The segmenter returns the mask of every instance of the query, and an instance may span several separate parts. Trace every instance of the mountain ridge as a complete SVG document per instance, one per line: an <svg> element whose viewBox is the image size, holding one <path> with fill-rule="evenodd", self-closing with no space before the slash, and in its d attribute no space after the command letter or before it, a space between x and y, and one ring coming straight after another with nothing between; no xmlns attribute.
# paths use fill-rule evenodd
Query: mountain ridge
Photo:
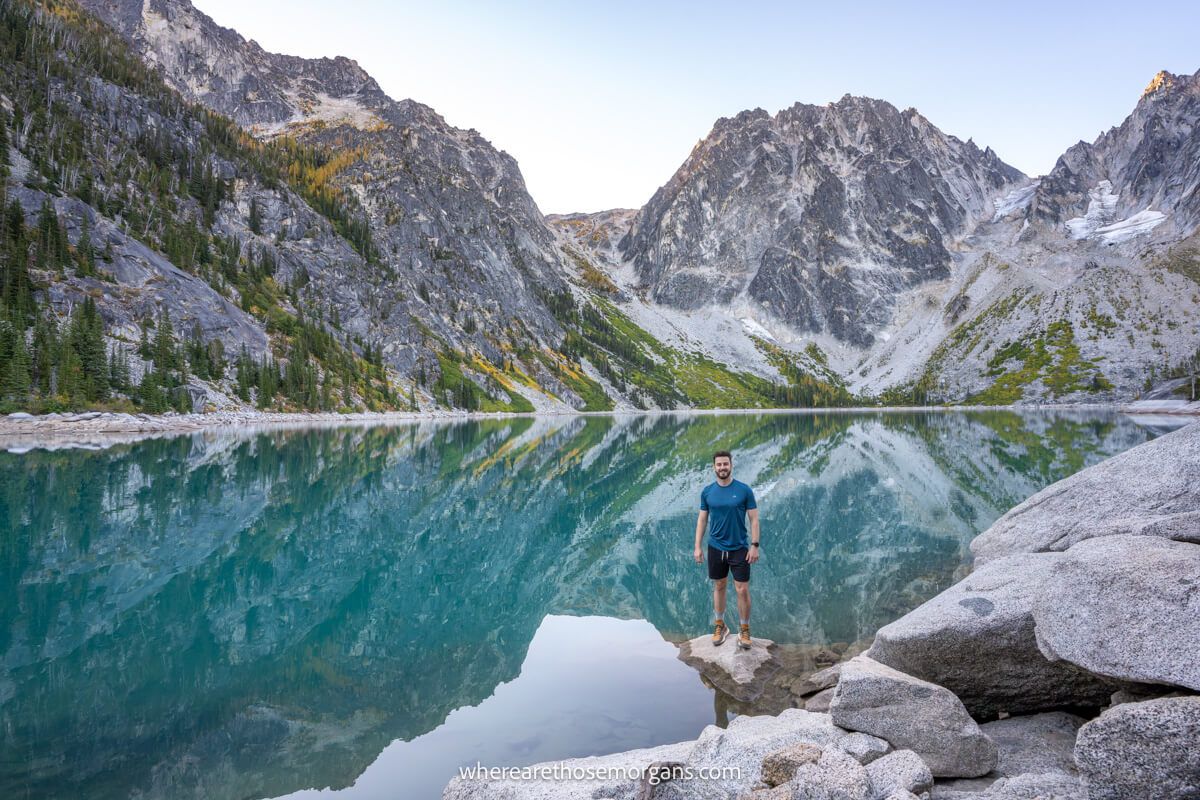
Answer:
<svg viewBox="0 0 1200 800"><path fill-rule="evenodd" d="M772 115L758 108L720 119L643 208L544 216L526 189L517 162L474 130L453 128L428 105L390 98L356 62L343 56L309 59L270 53L181 0L83 0L169 85L291 160L290 189L213 162L226 186L195 221L205 242L238 242L240 259L270 264L270 280L287 291L276 312L216 278L217 289L252 311L263 331L251 355L279 362L282 381L296 346L295 325L277 314L303 319L373 365L380 407L455 406L486 410L718 407L869 402L1127 400L1197 351L1195 268L1187 245L1200 219L1195 91L1200 78L1159 72L1124 123L1063 153L1052 172L1033 181L986 148L942 132L917 110L848 94L822 107L798 102ZM165 296L135 306L114 297L99 304L111 349L127 349L156 308L181 315L185 329L196 321L189 305ZM253 399L227 368L213 378L179 375L197 408ZM128 231L128 218L81 211L60 198L53 203L75 250L85 228ZM12 155L14 191L31 220L42 197L23 186L37 170L18 134ZM75 307L63 292L79 275L43 271L40 287L62 320ZM367 398L315 362L313 379L358 408ZM222 335L218 316L208 315L196 347ZM209 156L185 143L175 156L200 163ZM129 276L124 254L101 272ZM134 383L150 370L134 357Z"/></svg>

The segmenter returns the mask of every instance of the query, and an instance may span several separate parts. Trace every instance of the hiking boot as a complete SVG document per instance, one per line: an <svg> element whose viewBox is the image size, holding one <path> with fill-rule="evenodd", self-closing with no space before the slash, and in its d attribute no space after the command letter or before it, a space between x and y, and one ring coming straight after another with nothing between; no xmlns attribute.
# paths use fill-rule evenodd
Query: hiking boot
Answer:
<svg viewBox="0 0 1200 800"><path fill-rule="evenodd" d="M712 644L715 646L719 646L725 641L728 634L728 628L723 620L717 620L715 623L715 628L712 637Z"/></svg>
<svg viewBox="0 0 1200 800"><path fill-rule="evenodd" d="M750 649L752 643L749 624L741 624L737 642L740 649Z"/></svg>

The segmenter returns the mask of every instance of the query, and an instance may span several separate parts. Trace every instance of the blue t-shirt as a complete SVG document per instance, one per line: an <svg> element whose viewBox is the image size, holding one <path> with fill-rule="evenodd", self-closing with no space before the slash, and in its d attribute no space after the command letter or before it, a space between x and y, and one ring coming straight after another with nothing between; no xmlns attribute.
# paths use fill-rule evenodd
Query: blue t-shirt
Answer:
<svg viewBox="0 0 1200 800"><path fill-rule="evenodd" d="M702 490L700 502L700 510L708 512L708 540L710 545L720 550L731 551L749 547L745 517L746 511L757 508L755 496L750 486L735 479L726 487L714 481Z"/></svg>

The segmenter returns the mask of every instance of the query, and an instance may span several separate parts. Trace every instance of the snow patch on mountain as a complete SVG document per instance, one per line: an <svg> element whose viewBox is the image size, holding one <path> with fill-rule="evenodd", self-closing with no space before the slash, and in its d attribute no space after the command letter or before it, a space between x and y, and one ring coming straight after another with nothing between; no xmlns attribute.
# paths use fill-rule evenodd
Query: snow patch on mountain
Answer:
<svg viewBox="0 0 1200 800"><path fill-rule="evenodd" d="M1097 237L1106 244L1115 244L1129 240L1137 236L1148 232L1166 220L1166 215L1161 212L1148 209L1121 221L1096 229L1095 233Z"/></svg>
<svg viewBox="0 0 1200 800"><path fill-rule="evenodd" d="M740 321L748 334L762 338L772 342L777 341L769 330L750 317L743 317Z"/></svg>
<svg viewBox="0 0 1200 800"><path fill-rule="evenodd" d="M1040 184L1040 180L1035 180L1029 185L1012 190L1003 196L992 201L995 210L992 221L996 222L1018 210L1023 210L1029 206Z"/></svg>
<svg viewBox="0 0 1200 800"><path fill-rule="evenodd" d="M1098 229L1106 225L1112 220L1119 197L1113 190L1112 183L1106 179L1098 183L1096 187L1089 191L1089 204L1085 216L1073 218L1066 221L1065 225L1070 233L1072 239L1081 240L1091 237Z"/></svg>

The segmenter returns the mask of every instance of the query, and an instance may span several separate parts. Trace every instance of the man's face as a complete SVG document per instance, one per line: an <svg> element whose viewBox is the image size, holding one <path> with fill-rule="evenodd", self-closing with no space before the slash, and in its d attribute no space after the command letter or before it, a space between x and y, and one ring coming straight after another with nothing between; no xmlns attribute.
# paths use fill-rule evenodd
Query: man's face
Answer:
<svg viewBox="0 0 1200 800"><path fill-rule="evenodd" d="M714 459L713 467L716 475L719 480L725 480L731 476L732 468L731 460L727 457L722 456Z"/></svg>

